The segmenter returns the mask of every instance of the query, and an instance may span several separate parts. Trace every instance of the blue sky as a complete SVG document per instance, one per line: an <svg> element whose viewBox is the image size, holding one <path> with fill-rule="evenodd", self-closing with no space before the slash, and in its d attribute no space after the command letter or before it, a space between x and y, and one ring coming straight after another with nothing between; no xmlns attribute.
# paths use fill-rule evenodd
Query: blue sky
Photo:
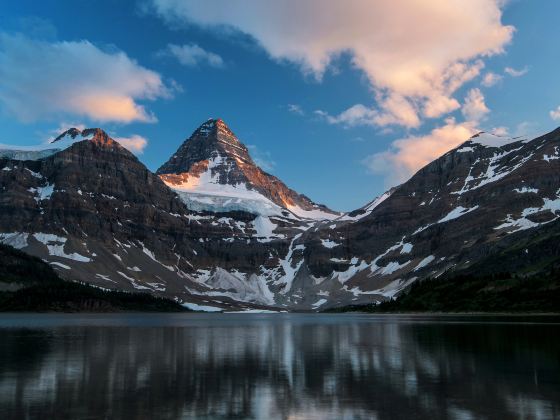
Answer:
<svg viewBox="0 0 560 420"><path fill-rule="evenodd" d="M40 143L66 125L99 126L119 138L146 139L147 144L132 142L140 159L151 169L156 170L197 126L209 117L222 117L264 167L299 192L340 211L360 207L392 185L403 181L422 165L465 140L469 134L481 129L509 135L528 135L547 132L560 124L560 52L556 18L560 13L560 3L552 0L532 1L456 0L440 3L435 0L429 11L402 10L388 2L371 13L364 0L348 1L346 10L331 0L325 2L320 13L311 0L290 8L260 0L261 7L244 10L252 1L223 3L217 0L196 3L174 0L118 1L34 1L22 0L3 5L0 17L0 144L27 145ZM405 26L406 19L426 23L424 12L435 19L424 27ZM377 17L393 24L385 29L370 22ZM425 67L430 70L429 84L425 83ZM429 105L438 103L437 111L428 111ZM391 32L398 24L408 29Z"/></svg>

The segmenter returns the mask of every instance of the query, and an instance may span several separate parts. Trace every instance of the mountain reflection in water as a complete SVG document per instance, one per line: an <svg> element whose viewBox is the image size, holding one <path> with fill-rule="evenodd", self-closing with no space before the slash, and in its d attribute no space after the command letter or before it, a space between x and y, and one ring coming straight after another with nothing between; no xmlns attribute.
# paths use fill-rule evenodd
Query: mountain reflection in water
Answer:
<svg viewBox="0 0 560 420"><path fill-rule="evenodd" d="M351 418L404 419L488 418L497 419L532 418L537 419L560 418L560 323L536 323L520 318L335 315L287 314L279 315L199 314L42 315L1 315L0 323L0 419L38 418L153 418L176 419L180 418L335 419Z"/></svg>

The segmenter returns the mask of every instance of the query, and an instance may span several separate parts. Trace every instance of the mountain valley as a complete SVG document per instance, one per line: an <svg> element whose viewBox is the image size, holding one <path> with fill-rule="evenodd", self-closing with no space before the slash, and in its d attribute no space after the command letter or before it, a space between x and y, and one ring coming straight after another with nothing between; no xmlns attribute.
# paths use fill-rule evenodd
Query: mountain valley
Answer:
<svg viewBox="0 0 560 420"><path fill-rule="evenodd" d="M508 272L535 274L557 267L560 260L558 241L560 231L560 129L534 139L501 137L481 132L421 169L409 181L393 188L361 208L348 213L336 212L287 187L282 181L259 168L231 129L220 118L205 121L178 149L176 153L153 174L136 157L101 129L69 129L48 145L34 151L0 150L0 241L44 260L64 279L86 283L106 289L146 293L175 300L190 309L237 311L243 310L314 311L387 301L421 280L463 274Z"/></svg>

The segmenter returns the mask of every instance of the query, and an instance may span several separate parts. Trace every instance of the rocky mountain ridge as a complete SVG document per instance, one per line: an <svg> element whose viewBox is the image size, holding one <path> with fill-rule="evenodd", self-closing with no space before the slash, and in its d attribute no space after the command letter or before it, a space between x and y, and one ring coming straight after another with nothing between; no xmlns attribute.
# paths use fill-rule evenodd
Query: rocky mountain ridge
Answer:
<svg viewBox="0 0 560 420"><path fill-rule="evenodd" d="M213 197L219 207L223 208L225 201L230 198L243 198L261 203L244 209L258 214L281 213L284 208L297 217L307 219L335 219L340 213L330 210L326 206L314 203L307 197L292 190L276 177L265 172L254 163L246 146L242 144L222 119L210 119L204 123L183 143L172 157L159 168L156 172L167 185L182 194L187 204L196 205L193 197L203 197L198 201L207 202L209 197ZM226 200L219 199L226 196Z"/></svg>
<svg viewBox="0 0 560 420"><path fill-rule="evenodd" d="M39 257L50 263L66 279L87 282L103 288L142 291L179 300L189 308L212 310L272 309L277 310L314 310L386 300L420 279L476 269L494 270L492 260L504 261L517 271L535 271L557 261L559 252L555 240L560 230L560 129L535 139L507 139L481 133L432 162L407 181L358 210L340 216L294 192L255 165L246 148L219 119L205 122L154 175L133 155L100 129L69 130L56 139L57 152L20 161L11 154L0 154L0 240ZM291 204L315 213L312 219L293 211Z"/></svg>

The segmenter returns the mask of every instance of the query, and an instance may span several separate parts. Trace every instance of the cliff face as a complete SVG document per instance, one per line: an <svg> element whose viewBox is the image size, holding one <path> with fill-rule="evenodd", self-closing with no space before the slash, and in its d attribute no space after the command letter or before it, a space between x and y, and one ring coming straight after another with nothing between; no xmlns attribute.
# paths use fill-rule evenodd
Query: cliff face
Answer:
<svg viewBox="0 0 560 420"><path fill-rule="evenodd" d="M247 147L239 141L222 119L206 121L183 143L172 157L158 169L157 173L168 186L177 190L218 196L226 194L250 198L260 196L302 218L321 219L331 219L341 215L323 206L312 202L309 198L294 191L277 178L261 170L250 157Z"/></svg>
<svg viewBox="0 0 560 420"><path fill-rule="evenodd" d="M202 125L166 164L154 175L134 156L100 129L68 130L47 147L49 152L24 155L28 160L16 159L13 152L0 155L0 241L46 260L65 279L83 281L104 288L146 292L204 306L220 308L271 307L293 309L314 309L384 300L395 295L417 280L456 273L511 271L522 273L537 272L557 263L560 256L560 129L536 139L505 139L481 133L423 168L414 177L358 210L339 216L302 199L279 181L257 168L243 145L220 120L212 120ZM316 218L299 217L286 202L290 196L302 213Z"/></svg>

